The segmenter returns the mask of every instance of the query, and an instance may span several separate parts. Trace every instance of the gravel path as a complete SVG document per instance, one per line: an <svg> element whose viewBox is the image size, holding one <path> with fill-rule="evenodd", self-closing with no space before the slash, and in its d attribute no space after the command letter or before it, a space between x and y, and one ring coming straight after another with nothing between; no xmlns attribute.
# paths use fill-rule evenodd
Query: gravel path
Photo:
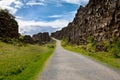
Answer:
<svg viewBox="0 0 120 80"><path fill-rule="evenodd" d="M57 46L54 54L50 59L47 64L45 69L42 73L37 80L120 80L120 73L116 72L116 71L101 64L88 58L81 55L77 54L76 53L65 50L61 47L60 43L57 39Z"/></svg>

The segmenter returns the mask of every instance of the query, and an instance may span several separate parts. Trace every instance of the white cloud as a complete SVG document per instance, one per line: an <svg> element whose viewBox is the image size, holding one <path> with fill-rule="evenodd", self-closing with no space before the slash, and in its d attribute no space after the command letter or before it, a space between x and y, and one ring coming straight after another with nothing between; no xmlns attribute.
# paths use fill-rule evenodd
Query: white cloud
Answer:
<svg viewBox="0 0 120 80"><path fill-rule="evenodd" d="M10 11L10 13L15 14L17 10L18 9L16 9L12 7L6 6L1 6L3 7L0 6L1 9L6 9Z"/></svg>
<svg viewBox="0 0 120 80"><path fill-rule="evenodd" d="M60 15L56 14L56 15L47 16L50 18L59 18L59 19L52 21L34 21L36 20L28 21L23 20L21 19L25 19L19 16L16 16L19 26L19 29L21 33L28 32L34 30L39 29L35 27L37 27L41 28L46 27L47 30L48 27L60 29L68 25L68 24L73 18L76 12L77 11L72 11L74 12L70 12ZM63 6L62 5L63 2L74 4L75 4L79 5L83 3L87 3L89 1L87 0L38 0L40 1L36 0L28 0L28 1L24 3L23 1L22 3L22 0L0 0L0 8L4 9L8 9L12 14L15 14L17 12L18 8L20 8L25 5L31 5L29 6L40 5L44 5L49 3L53 4L51 3L56 3L54 4L58 6L57 7ZM14 4L14 5L12 8L11 5ZM27 34L29 33L25 33ZM25 1L27 0L24 0Z"/></svg>
<svg viewBox="0 0 120 80"><path fill-rule="evenodd" d="M48 17L54 18L58 17L58 19L53 21L37 21L33 20L29 21L21 20L24 19L18 16L17 19L17 20L19 24L19 29L20 27L19 31L20 33L25 34L33 34L35 30L37 33L38 30L36 29L43 29L44 28L45 29L46 27L46 31L50 32L49 31L48 29L52 28L51 29L53 28L54 30L53 31L57 29L62 29L62 28L67 26L69 22L73 20L73 18L75 15L76 11L71 11L73 12L69 12L65 14L59 15L52 15ZM32 33L29 33L30 32Z"/></svg>
<svg viewBox="0 0 120 80"><path fill-rule="evenodd" d="M64 15L51 15L53 16L49 16L49 18L59 18L63 16Z"/></svg>
<svg viewBox="0 0 120 80"><path fill-rule="evenodd" d="M17 20L19 25L19 29L20 31L19 32L23 34L24 34L24 32L28 32L35 29L36 27L43 28L44 27L49 28L47 27L55 28L59 28L60 29L66 26L68 26L66 25L70 22L67 20L63 20L61 19L49 22L45 21L33 21L35 20L30 21L26 21L18 19ZM28 34L30 33L25 33L27 34Z"/></svg>
<svg viewBox="0 0 120 80"><path fill-rule="evenodd" d="M14 8L9 6L16 0L1 0L0 3L0 8L5 9L11 10L9 11L14 14L17 10Z"/></svg>
<svg viewBox="0 0 120 80"><path fill-rule="evenodd" d="M18 19L22 19L22 17L20 16L15 16L17 20Z"/></svg>
<svg viewBox="0 0 120 80"><path fill-rule="evenodd" d="M36 26L46 27L47 25L47 27L50 26L54 28L61 28L65 26L67 26L67 25L69 21L60 19L61 20L50 21L52 22L42 21L37 21L31 20L33 21L26 21L18 19L17 20L18 22L20 27L25 28L23 27Z"/></svg>
<svg viewBox="0 0 120 80"><path fill-rule="evenodd" d="M57 3L55 4L59 6L60 5L61 6L63 2L68 3L79 5L85 5L83 4L88 3L89 0L45 0L46 3Z"/></svg>
<svg viewBox="0 0 120 80"><path fill-rule="evenodd" d="M17 0L15 2L14 0L15 8L21 8L23 5L23 3Z"/></svg>
<svg viewBox="0 0 120 80"><path fill-rule="evenodd" d="M22 5L22 3L20 1L16 0L1 0L0 3L0 8L3 9L7 9L11 12L9 13L15 14L17 10L18 7L19 9ZM13 3L15 4L15 7L11 7L12 2Z"/></svg>
<svg viewBox="0 0 120 80"><path fill-rule="evenodd" d="M52 18L57 18L66 20L71 21L72 21L75 16L75 15L77 11L72 11L70 12L58 15L52 15L47 17Z"/></svg>
<svg viewBox="0 0 120 80"><path fill-rule="evenodd" d="M62 0L68 3L77 4L87 3L89 0Z"/></svg>
<svg viewBox="0 0 120 80"><path fill-rule="evenodd" d="M0 5L3 6L5 5L8 6L16 0L0 0Z"/></svg>
<svg viewBox="0 0 120 80"><path fill-rule="evenodd" d="M30 0L25 4L30 6L39 5L43 5L41 6L45 5L44 2L46 1L42 0Z"/></svg>
<svg viewBox="0 0 120 80"><path fill-rule="evenodd" d="M34 6L35 5L43 5L41 6L45 5L45 4L41 2L41 3L32 2L28 2L26 5Z"/></svg>

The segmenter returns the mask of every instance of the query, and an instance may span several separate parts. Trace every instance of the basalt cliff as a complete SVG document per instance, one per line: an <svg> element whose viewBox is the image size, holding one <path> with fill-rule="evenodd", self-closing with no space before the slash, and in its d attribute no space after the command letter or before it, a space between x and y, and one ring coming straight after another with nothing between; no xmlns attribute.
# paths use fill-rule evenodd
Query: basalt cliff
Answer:
<svg viewBox="0 0 120 80"><path fill-rule="evenodd" d="M41 32L37 34L35 34L31 37L30 35L26 35L23 37L23 41L26 43L35 44L46 44L51 41L51 39L48 32L41 33Z"/></svg>
<svg viewBox="0 0 120 80"><path fill-rule="evenodd" d="M8 10L1 10L0 8L0 38L13 38L18 39L19 35L18 30L18 25L17 21L16 21L14 16L11 14L10 14Z"/></svg>
<svg viewBox="0 0 120 80"><path fill-rule="evenodd" d="M51 36L56 38L59 39L63 39L63 38L67 39L70 43L79 45L83 44L87 44L88 43L88 39L91 35L93 37L95 42L105 41L107 40L111 40L111 42L113 38L119 38L120 36L120 0L90 0L88 4L85 7L81 6L80 7L78 10L74 19L71 23L68 24L68 26L63 28L62 30L54 32Z"/></svg>

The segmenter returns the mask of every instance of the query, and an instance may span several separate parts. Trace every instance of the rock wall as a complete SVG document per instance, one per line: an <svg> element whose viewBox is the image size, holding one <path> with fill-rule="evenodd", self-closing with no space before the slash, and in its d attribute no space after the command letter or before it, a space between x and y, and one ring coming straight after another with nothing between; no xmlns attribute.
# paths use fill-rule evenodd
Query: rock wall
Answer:
<svg viewBox="0 0 120 80"><path fill-rule="evenodd" d="M54 32L51 36L56 38L58 39L62 39L64 38L68 40L69 42L80 45L81 44L87 44L88 42L88 37L93 36L94 40L97 42L109 40L112 40L114 36L116 38L120 37L120 0L90 0L88 4L84 7L80 6L74 19L73 22L69 23L68 26L59 31Z"/></svg>
<svg viewBox="0 0 120 80"><path fill-rule="evenodd" d="M44 44L50 41L51 39L48 32L43 32L45 33L39 33L32 36L34 43L43 44Z"/></svg>
<svg viewBox="0 0 120 80"><path fill-rule="evenodd" d="M30 35L26 35L23 37L23 41L26 43L28 43L33 44L34 42L31 36Z"/></svg>
<svg viewBox="0 0 120 80"><path fill-rule="evenodd" d="M0 10L0 37L3 38L18 38L19 34L18 33L18 24L15 19L14 16L13 16L6 10Z"/></svg>

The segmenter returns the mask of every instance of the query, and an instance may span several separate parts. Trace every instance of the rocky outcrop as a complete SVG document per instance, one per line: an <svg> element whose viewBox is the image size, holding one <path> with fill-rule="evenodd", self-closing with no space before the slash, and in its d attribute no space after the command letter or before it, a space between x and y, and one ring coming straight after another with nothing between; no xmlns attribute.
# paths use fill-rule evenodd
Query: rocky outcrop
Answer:
<svg viewBox="0 0 120 80"><path fill-rule="evenodd" d="M45 33L39 33L32 36L34 43L40 44L44 44L50 41L51 39L48 32L43 32Z"/></svg>
<svg viewBox="0 0 120 80"><path fill-rule="evenodd" d="M33 44L34 42L31 36L30 35L26 35L23 37L23 41L26 43L28 43Z"/></svg>
<svg viewBox="0 0 120 80"><path fill-rule="evenodd" d="M56 38L58 39L62 39L64 38L68 40L68 42L75 44L81 45L82 44L87 44L88 42L88 37L92 36L96 42L99 42L108 40L112 40L114 36L114 38L116 38L120 37L120 0L90 0L88 4L84 7L80 6L74 19L73 22L69 23L68 26L59 31L52 33L52 35L51 36Z"/></svg>
<svg viewBox="0 0 120 80"><path fill-rule="evenodd" d="M16 22L15 17L10 14L7 10L0 10L0 37L3 38L18 38L19 34L18 36L18 23Z"/></svg>

